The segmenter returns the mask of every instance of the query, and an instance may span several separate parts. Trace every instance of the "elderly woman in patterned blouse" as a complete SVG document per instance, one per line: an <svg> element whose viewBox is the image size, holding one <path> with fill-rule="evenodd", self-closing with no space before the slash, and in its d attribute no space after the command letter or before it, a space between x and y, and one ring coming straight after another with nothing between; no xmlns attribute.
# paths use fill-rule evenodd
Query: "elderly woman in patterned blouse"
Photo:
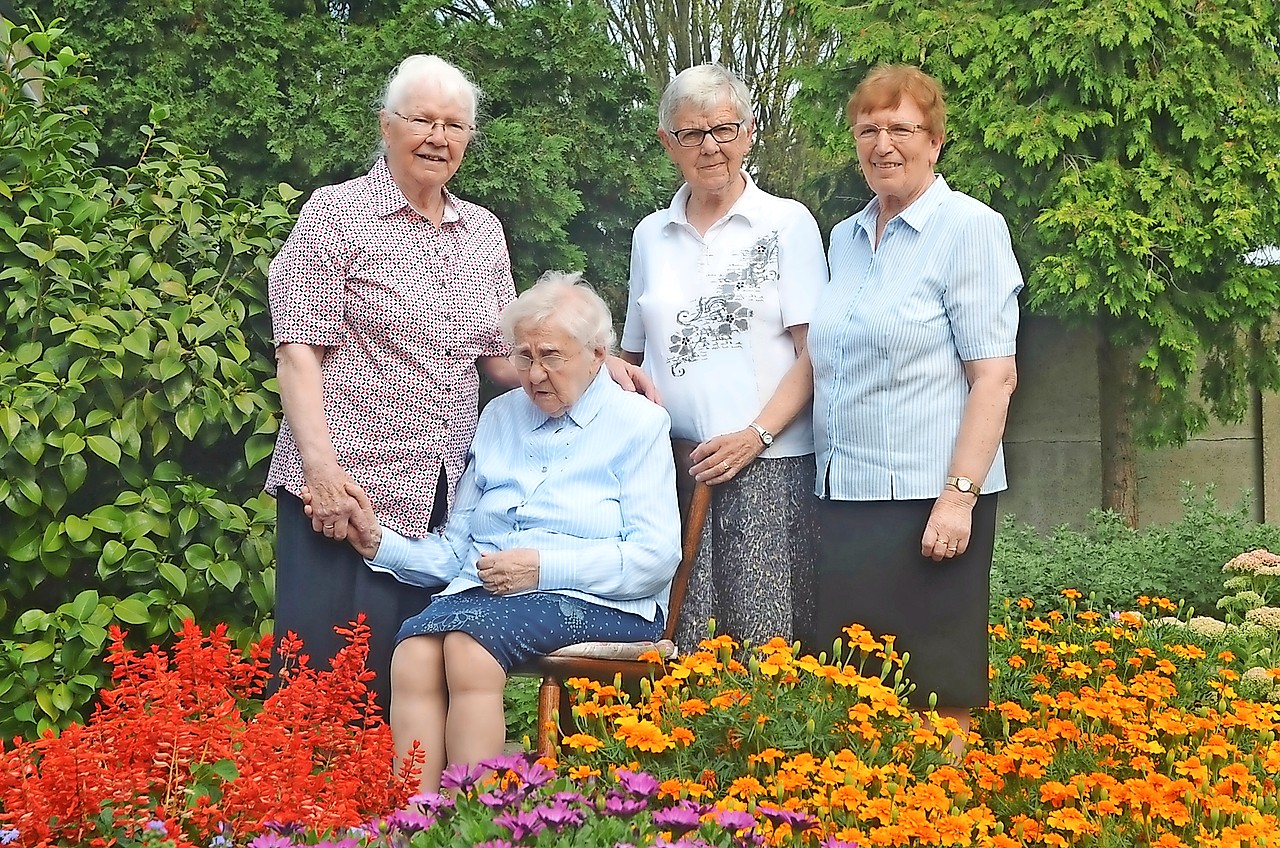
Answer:
<svg viewBox="0 0 1280 848"><path fill-rule="evenodd" d="M374 567L409 583L444 589L421 614L404 622L392 663L391 723L398 757L403 761L417 742L425 756L421 788L436 791L446 762L474 764L500 753L506 737L502 698L506 672L530 659L576 642L653 640L662 633L671 581L681 550L668 416L660 407L617 387L602 367L614 332L607 307L577 276L552 273L519 297L503 316L504 336L513 342L511 359L523 387L494 399L484 409L455 505L443 533L414 540L378 524L367 496L356 486L349 489L362 508L349 526L348 541Z"/></svg>
<svg viewBox="0 0 1280 848"><path fill-rule="evenodd" d="M676 642L688 649L706 636L707 619L714 617L721 632L758 645L777 635L789 640L806 634L812 604L814 444L810 413L812 385L806 338L814 304L828 276L822 241L815 219L801 203L763 192L742 167L756 132L750 94L741 80L716 64L688 68L673 79L660 99L658 137L685 180L669 206L639 222L633 237L628 310L622 340L623 356L648 369L671 415L673 437L692 442L691 474L715 487L711 514L683 607Z"/></svg>
<svg viewBox="0 0 1280 848"><path fill-rule="evenodd" d="M381 151L369 173L347 182L318 189L304 206L292 234L269 268L269 295L284 417L265 486L278 500L275 630L297 632L317 663L342 645L332 629L364 613L371 628L369 665L377 674L372 686L385 705L387 672L395 635L403 619L424 607L430 595L371 569L342 542L359 507L352 486L366 492L385 525L409 537L422 537L445 521L476 426L480 370L502 388L519 382L498 329L499 314L516 297L503 226L488 210L454 196L445 186L458 170L475 130L479 91L460 70L437 56L413 55L404 60L388 81L380 113ZM314 498L308 519L298 496L305 484Z"/></svg>

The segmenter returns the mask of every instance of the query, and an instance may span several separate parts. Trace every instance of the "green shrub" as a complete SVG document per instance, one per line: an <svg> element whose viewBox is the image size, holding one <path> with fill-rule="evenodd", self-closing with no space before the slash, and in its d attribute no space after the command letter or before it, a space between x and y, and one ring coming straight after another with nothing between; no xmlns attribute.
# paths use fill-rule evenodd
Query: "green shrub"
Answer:
<svg viewBox="0 0 1280 848"><path fill-rule="evenodd" d="M992 580L992 621L1001 619L1004 598L1030 597L1040 609L1057 603L1062 588L1078 588L1098 607L1131 608L1135 597L1149 595L1184 601L1199 614L1214 615L1223 591L1222 565L1243 551L1261 547L1280 550L1280 527L1255 522L1247 496L1232 510L1221 509L1211 486L1199 495L1186 483L1182 497L1183 517L1176 523L1131 530L1115 512L1091 511L1088 524L1082 531L1060 526L1046 536L1006 515L997 533Z"/></svg>
<svg viewBox="0 0 1280 848"><path fill-rule="evenodd" d="M229 622L242 645L261 629L272 607L273 504L261 492L262 462L271 449L278 419L265 304L265 270L293 221L285 204L298 194L284 185L260 205L227 194L222 173L189 150L162 138L155 126L168 112L158 107L140 131L141 155L131 168L97 168L95 128L76 101L83 58L59 43L57 23L44 31L2 24L0 52L20 42L33 54L0 72L0 446L0 733L8 737L84 719L84 706L105 678L99 659L111 623L127 624L145 641L166 638L185 618ZM36 103L21 92L22 77L43 79L44 102Z"/></svg>

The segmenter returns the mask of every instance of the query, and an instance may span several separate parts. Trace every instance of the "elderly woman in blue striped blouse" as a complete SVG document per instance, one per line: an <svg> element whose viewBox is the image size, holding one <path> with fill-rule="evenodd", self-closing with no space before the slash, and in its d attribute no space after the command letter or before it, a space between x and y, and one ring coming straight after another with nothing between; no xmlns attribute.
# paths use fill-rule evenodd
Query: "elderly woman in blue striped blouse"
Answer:
<svg viewBox="0 0 1280 848"><path fill-rule="evenodd" d="M821 548L817 567L819 644L829 644L845 625L857 622L880 634L896 634L895 650L911 654L905 674L917 687L909 699L919 709L934 699L940 714L956 720L962 731L952 739L952 752L963 752L971 707L987 704L987 611L997 492L1007 488L1001 443L1010 399L1016 384L1015 349L1021 276L1004 218L980 202L951 188L935 170L945 136L945 104L939 83L911 65L876 67L852 94L847 109L863 175L875 196L862 211L833 228L829 254L831 282L821 296L808 336L815 381L814 411Z"/></svg>
<svg viewBox="0 0 1280 848"><path fill-rule="evenodd" d="M421 789L435 791L447 763L473 764L500 753L506 737L502 695L507 672L529 659L580 641L657 639L663 630L671 581L680 556L679 519L667 412L643 397L621 390L602 366L614 338L606 304L576 276L550 272L505 310L501 324L522 386L491 401L483 411L455 503L443 533L413 540L378 525L367 497L357 487L350 490L362 508L348 539L370 565L412 585L446 586L422 613L403 624L392 660L390 717L397 757L403 760L416 742L425 755Z"/></svg>

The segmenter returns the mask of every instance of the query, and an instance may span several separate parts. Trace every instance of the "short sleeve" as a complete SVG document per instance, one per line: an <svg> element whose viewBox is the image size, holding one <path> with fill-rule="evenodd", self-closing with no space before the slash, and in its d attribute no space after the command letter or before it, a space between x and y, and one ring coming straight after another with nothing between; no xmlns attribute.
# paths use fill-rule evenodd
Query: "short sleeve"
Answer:
<svg viewBox="0 0 1280 848"><path fill-rule="evenodd" d="M944 302L960 358L965 361L1011 356L1015 354L1019 315L1017 297L1023 286L1022 276L1012 248L1010 234L1002 216L984 206L980 214L973 215L958 235L954 257L953 274L944 295Z"/></svg>
<svg viewBox="0 0 1280 848"><path fill-rule="evenodd" d="M642 354L645 350L645 335L642 317L637 303L643 291L644 270L641 245L642 235L638 227L632 241L628 290L628 303L620 345L623 351Z"/></svg>
<svg viewBox="0 0 1280 848"><path fill-rule="evenodd" d="M810 324L819 295L829 278L827 261L819 228L811 213L801 204L793 202L788 224L780 233L779 258L779 298L784 327Z"/></svg>
<svg viewBox="0 0 1280 848"><path fill-rule="evenodd" d="M344 317L346 277L349 263L345 255L343 234L335 216L328 188L317 190L304 206L288 239L269 266L268 289L274 344L292 343L337 346L345 342L346 332Z"/></svg>

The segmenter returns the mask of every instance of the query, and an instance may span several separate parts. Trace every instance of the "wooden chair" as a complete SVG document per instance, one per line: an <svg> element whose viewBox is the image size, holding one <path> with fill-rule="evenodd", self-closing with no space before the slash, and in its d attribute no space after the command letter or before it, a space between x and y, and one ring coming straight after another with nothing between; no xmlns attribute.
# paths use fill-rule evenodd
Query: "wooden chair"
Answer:
<svg viewBox="0 0 1280 848"><path fill-rule="evenodd" d="M694 483L687 505L682 501L683 528L682 557L673 578L664 633L658 642L620 643L589 643L571 645L540 658L529 666L514 672L521 674L541 675L538 709L537 749L539 756L552 753L559 731L555 716L562 702L562 682L571 677L585 677L610 683L620 674L625 683L634 683L662 670L660 664L639 660L641 655L654 650L665 660L676 653L673 639L695 560L698 554L711 498L711 488L704 483ZM677 445L678 468L682 465Z"/></svg>

